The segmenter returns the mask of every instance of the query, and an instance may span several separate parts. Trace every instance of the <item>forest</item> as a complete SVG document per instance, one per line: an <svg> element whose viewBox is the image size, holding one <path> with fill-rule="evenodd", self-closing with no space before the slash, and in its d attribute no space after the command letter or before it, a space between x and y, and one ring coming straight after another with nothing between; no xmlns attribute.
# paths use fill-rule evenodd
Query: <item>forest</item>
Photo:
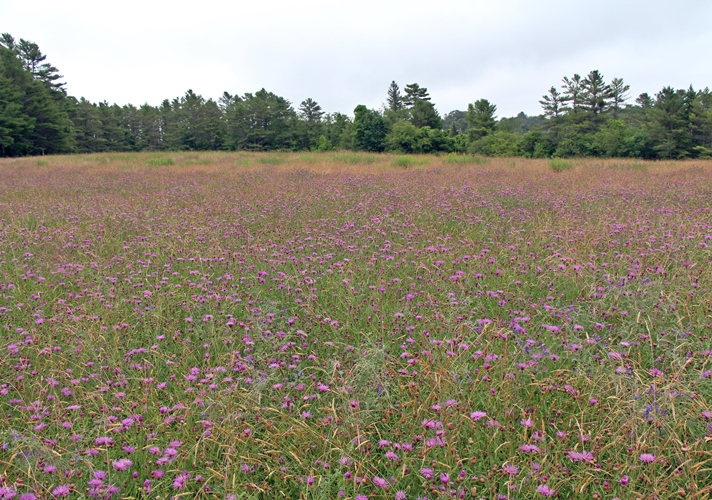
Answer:
<svg viewBox="0 0 712 500"><path fill-rule="evenodd" d="M315 150L347 149L373 152L426 153L465 153L491 156L554 157L629 157L651 159L709 158L712 154L712 92L707 88L701 90L666 87L653 94L643 93L633 99L628 86L621 77L608 80L597 70L565 77L541 96L541 115L497 118L497 106L482 97L467 104L465 108L440 115L427 89L414 82L401 88L394 80L386 90L385 103L380 110L358 105L351 116L339 112L327 113L310 97L295 106L288 100L266 90L234 95L226 92L215 101L189 90L182 96L164 100L157 107L146 103L140 106L97 103L69 95L58 69L49 62L36 43L4 34L0 35L0 156L10 157L51 154L120 151L233 150Z"/></svg>

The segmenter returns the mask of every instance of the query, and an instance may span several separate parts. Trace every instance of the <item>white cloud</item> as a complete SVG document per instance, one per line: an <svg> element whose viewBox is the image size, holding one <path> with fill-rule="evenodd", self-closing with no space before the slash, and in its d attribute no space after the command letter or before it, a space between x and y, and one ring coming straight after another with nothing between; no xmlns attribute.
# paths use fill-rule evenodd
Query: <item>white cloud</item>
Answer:
<svg viewBox="0 0 712 500"><path fill-rule="evenodd" d="M467 103L483 97L497 104L500 116L510 116L522 110L537 115L539 97L563 76L598 69L608 78L623 77L632 87L632 94L657 92L663 85L703 87L712 83L712 67L704 60L706 48L712 45L712 31L708 27L712 6L698 0L617 2L612 0L593 2L553 0L445 1L440 2L365 0L360 2L263 0L259 2L124 1L120 2L24 0L1 0L2 31L36 42L65 76L69 93L96 101L158 104L162 99L180 96L188 89L216 99L224 90L234 93L252 92L264 87L297 103L311 96L328 111L351 112L359 102L377 108L385 99L386 86L394 79L402 86L415 81L428 88L440 112L466 108Z"/></svg>

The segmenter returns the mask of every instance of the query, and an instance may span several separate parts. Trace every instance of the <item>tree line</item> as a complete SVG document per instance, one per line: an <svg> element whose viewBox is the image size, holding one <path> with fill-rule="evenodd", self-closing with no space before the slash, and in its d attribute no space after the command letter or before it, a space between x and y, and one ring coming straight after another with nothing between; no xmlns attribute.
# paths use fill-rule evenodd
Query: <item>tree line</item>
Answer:
<svg viewBox="0 0 712 500"><path fill-rule="evenodd" d="M599 71L563 78L560 84L552 86L541 99L542 115L498 118L496 105L483 98L468 104L466 110L455 110L440 116L426 88L414 83L401 88L394 80L387 90L385 103L380 110L357 105L352 116L341 113L327 113L310 97L295 107L286 99L264 89L239 96L224 92L216 101L188 90L184 95L154 106L146 104L140 106L97 103L68 95L58 69L46 61L37 44L5 34L0 35L0 156L126 151L197 150L311 150L350 149L376 152L425 153L449 152L504 156L549 157L591 156L657 158L706 158L712 156L712 91L665 87L654 95L643 93L630 103L630 87L619 77L607 82Z"/></svg>

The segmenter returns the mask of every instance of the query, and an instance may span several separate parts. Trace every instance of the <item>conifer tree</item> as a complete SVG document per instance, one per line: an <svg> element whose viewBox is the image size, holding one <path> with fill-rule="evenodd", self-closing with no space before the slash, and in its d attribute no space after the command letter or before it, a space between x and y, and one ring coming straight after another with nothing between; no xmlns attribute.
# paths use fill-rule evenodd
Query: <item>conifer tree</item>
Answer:
<svg viewBox="0 0 712 500"><path fill-rule="evenodd" d="M395 112L403 108L403 104L402 98L399 87L395 81L392 81L388 89L387 96L387 108Z"/></svg>
<svg viewBox="0 0 712 500"><path fill-rule="evenodd" d="M412 107L417 99L425 101L429 101L431 99L428 93L427 88L421 87L416 83L406 85L404 91L405 95L402 99L402 103L407 107Z"/></svg>
<svg viewBox="0 0 712 500"><path fill-rule="evenodd" d="M468 127L468 133L471 141L479 139L494 132L496 128L496 123L495 114L497 106L485 99L481 99L469 104L468 105L467 115Z"/></svg>

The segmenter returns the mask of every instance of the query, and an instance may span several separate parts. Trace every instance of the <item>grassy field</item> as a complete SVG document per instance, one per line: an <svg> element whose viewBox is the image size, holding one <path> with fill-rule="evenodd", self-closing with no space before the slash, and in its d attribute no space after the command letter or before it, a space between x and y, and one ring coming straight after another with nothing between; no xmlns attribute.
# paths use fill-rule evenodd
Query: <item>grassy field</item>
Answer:
<svg viewBox="0 0 712 500"><path fill-rule="evenodd" d="M190 153L186 152L3 159L0 169L0 498L396 499L475 498L710 498L712 485L712 161L649 163L614 160L540 160L376 155L361 153Z"/></svg>

